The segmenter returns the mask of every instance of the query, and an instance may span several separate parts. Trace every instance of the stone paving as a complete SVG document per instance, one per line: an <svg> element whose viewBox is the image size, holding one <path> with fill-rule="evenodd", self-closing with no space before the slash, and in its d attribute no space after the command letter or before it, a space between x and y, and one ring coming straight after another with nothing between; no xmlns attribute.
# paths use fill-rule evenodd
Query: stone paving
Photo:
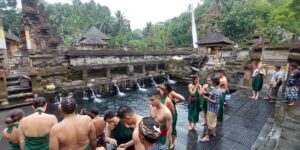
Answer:
<svg viewBox="0 0 300 150"><path fill-rule="evenodd" d="M176 144L176 150L195 150L199 149L204 150L241 150L260 149L264 149L267 137L262 135L270 135L270 131L272 131L272 118L281 118L276 116L276 110L280 110L278 105L283 106L279 101L277 104L272 104L262 100L256 101L247 99L251 92L250 90L242 89L232 94L232 100L228 102L227 106L225 107L224 122L218 124L217 137L211 138L211 142L203 143L198 142L199 135L202 135L203 127L199 127L198 131L187 131L187 122L183 124L182 123L178 124L177 131L178 129L178 136ZM299 117L300 111L299 106L292 109L296 111L291 111L285 118L283 125L288 130L283 130L276 141L279 142L278 149L297 149L299 145L295 144L296 147L286 147L285 143L293 138L294 140L290 141L295 143L295 140L299 139ZM0 114L0 129L2 130L5 126L3 123L3 118L7 111L2 111ZM1 149L5 150L7 146L7 141L1 139L0 143ZM32 112L31 107L27 106L23 108L27 114ZM297 131L291 137L289 133L293 131ZM289 122L295 122L291 125Z"/></svg>

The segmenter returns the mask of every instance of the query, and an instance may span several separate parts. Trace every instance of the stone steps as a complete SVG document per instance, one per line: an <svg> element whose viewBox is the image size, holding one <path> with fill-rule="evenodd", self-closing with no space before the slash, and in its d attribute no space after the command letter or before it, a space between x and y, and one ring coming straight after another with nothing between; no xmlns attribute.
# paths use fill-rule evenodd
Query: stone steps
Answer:
<svg viewBox="0 0 300 150"><path fill-rule="evenodd" d="M7 81L6 85L9 86L19 85L20 83L20 81L18 80L14 81Z"/></svg>
<svg viewBox="0 0 300 150"><path fill-rule="evenodd" d="M23 98L25 99L29 97L33 97L35 95L31 92L28 92L24 93L12 94L7 97L8 100L18 99Z"/></svg>

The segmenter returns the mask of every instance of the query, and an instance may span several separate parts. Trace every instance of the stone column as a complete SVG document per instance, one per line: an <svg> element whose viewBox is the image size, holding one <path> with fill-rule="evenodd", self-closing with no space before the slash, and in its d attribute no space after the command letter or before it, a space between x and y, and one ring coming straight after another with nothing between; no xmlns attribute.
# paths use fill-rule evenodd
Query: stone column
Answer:
<svg viewBox="0 0 300 150"><path fill-rule="evenodd" d="M0 103L3 105L9 104L8 100L7 99L8 94L6 86L6 75L5 70L1 69L0 70Z"/></svg>
<svg viewBox="0 0 300 150"><path fill-rule="evenodd" d="M146 68L145 64L143 65L142 66L142 73L145 73L146 72Z"/></svg>
<svg viewBox="0 0 300 150"><path fill-rule="evenodd" d="M155 64L155 71L158 71L159 69L159 64Z"/></svg>
<svg viewBox="0 0 300 150"><path fill-rule="evenodd" d="M111 78L112 77L111 74L111 68L106 68L106 77Z"/></svg>
<svg viewBox="0 0 300 150"><path fill-rule="evenodd" d="M88 78L88 73L87 69L83 69L82 72L82 80L86 81Z"/></svg>
<svg viewBox="0 0 300 150"><path fill-rule="evenodd" d="M40 83L41 81L41 77L39 77L39 75L38 71L34 69L30 69L29 74L29 75L31 79L31 85L33 93L35 94L40 92L42 87L41 87Z"/></svg>

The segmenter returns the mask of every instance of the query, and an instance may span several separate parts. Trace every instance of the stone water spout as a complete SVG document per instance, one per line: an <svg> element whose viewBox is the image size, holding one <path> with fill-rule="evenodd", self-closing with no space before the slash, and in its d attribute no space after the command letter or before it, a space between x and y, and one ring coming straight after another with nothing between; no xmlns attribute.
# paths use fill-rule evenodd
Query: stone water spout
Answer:
<svg viewBox="0 0 300 150"><path fill-rule="evenodd" d="M125 93L121 92L117 84L117 81L116 80L112 80L113 86L115 86L116 87L118 96L125 96Z"/></svg>

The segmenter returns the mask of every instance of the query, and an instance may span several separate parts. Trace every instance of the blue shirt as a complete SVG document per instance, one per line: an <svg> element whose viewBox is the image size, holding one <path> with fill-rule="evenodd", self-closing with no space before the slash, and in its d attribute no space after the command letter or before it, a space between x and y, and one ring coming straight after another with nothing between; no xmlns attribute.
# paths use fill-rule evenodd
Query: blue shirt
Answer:
<svg viewBox="0 0 300 150"><path fill-rule="evenodd" d="M281 79L282 81L282 76L280 71L276 72L275 72L272 77L271 79L271 83L272 85L276 85L277 80L276 82L276 80Z"/></svg>
<svg viewBox="0 0 300 150"><path fill-rule="evenodd" d="M211 93L210 99L217 101L215 102L217 103L212 103L208 101L208 111L213 112L218 112L219 109L222 96L222 91L220 87L221 86L217 86Z"/></svg>

